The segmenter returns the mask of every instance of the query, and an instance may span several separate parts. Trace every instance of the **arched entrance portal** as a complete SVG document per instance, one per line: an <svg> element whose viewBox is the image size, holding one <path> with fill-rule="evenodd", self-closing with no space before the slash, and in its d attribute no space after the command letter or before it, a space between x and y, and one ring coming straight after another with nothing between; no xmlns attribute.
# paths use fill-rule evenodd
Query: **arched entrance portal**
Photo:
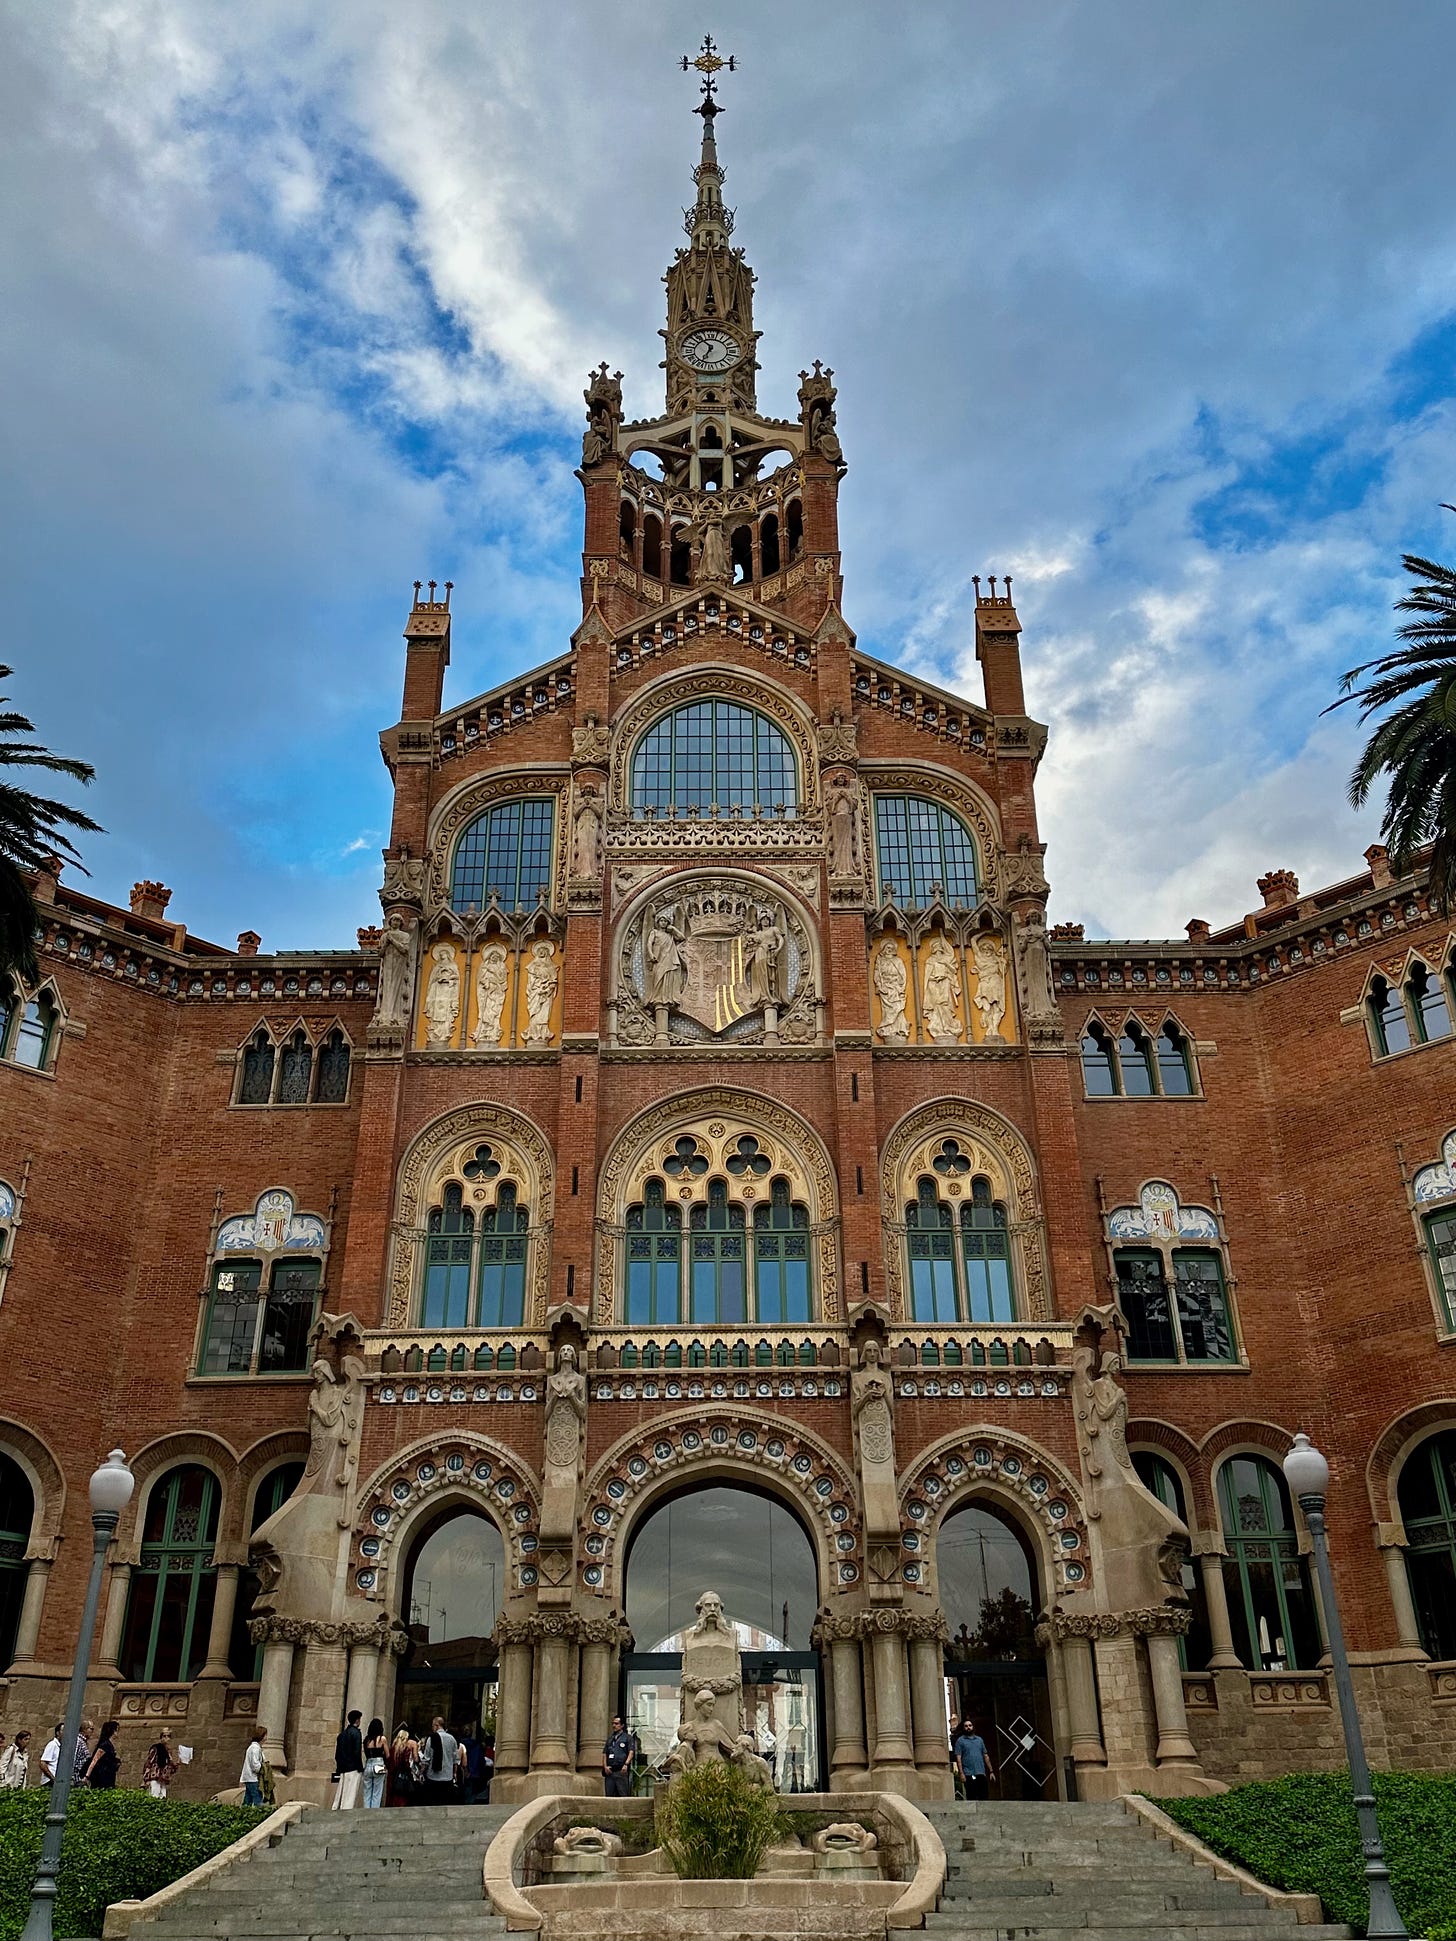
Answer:
<svg viewBox="0 0 1456 1941"><path fill-rule="evenodd" d="M1028 1543L1013 1523L985 1503L973 1502L947 1516L937 1538L936 1559L941 1602L951 1636L946 1648L947 1704L952 1718L971 1718L986 1743L996 1775L990 1795L1008 1800L1057 1797L1056 1757L1045 1660L1033 1634L1041 1604L1035 1560Z"/></svg>
<svg viewBox="0 0 1456 1941"><path fill-rule="evenodd" d="M695 1601L706 1590L717 1590L738 1633L743 1667L744 1720L772 1765L781 1791L821 1791L827 1779L818 1655L809 1644L818 1602L818 1573L813 1543L796 1516L777 1499L743 1486L687 1490L658 1505L635 1530L625 1562L626 1618L639 1648L623 1660L622 1715L640 1737L646 1770L658 1766L672 1745L679 1717L682 1633L694 1620Z"/></svg>
<svg viewBox="0 0 1456 1941"><path fill-rule="evenodd" d="M507 1581L504 1547L500 1533L488 1518L472 1509L456 1509L435 1520L413 1545L405 1575L401 1616L411 1638L399 1671L396 1711L417 1730L427 1730L434 1715L443 1716L453 1732L471 1726L486 1740L495 1737L498 1652L494 1634Z"/></svg>

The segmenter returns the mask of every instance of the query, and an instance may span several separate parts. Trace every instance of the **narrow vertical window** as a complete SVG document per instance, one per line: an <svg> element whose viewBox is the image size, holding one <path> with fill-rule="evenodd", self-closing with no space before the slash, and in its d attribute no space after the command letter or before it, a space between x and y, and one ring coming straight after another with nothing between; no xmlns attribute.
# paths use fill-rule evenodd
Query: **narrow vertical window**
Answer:
<svg viewBox="0 0 1456 1941"><path fill-rule="evenodd" d="M1100 1024L1093 1023L1081 1039L1081 1057L1086 1095L1090 1097L1115 1096L1118 1090L1115 1060L1109 1035Z"/></svg>
<svg viewBox="0 0 1456 1941"><path fill-rule="evenodd" d="M258 1365L260 1373L298 1372L307 1368L309 1346L321 1278L321 1264L316 1260L282 1260L274 1262L259 1344Z"/></svg>
<svg viewBox="0 0 1456 1941"><path fill-rule="evenodd" d="M468 1326L474 1215L463 1203L463 1188L453 1181L445 1189L441 1207L430 1210L426 1243L421 1325L428 1329L460 1329Z"/></svg>
<svg viewBox="0 0 1456 1941"><path fill-rule="evenodd" d="M1447 1331L1456 1331L1456 1210L1428 1216L1425 1223L1427 1240L1443 1305L1443 1320Z"/></svg>
<svg viewBox="0 0 1456 1941"><path fill-rule="evenodd" d="M0 1060L9 1056L8 1038L16 1013L16 993L8 979L0 976Z"/></svg>
<svg viewBox="0 0 1456 1941"><path fill-rule="evenodd" d="M235 1600L233 1622L227 1662L235 1680L256 1683L261 1678L263 1646L252 1641L248 1628L253 1606L261 1590L261 1582L256 1572L246 1565L240 1571ZM255 1492L249 1524L249 1535L256 1533L291 1495L302 1477L304 1465L301 1461L290 1461L279 1465L267 1473L259 1483Z"/></svg>
<svg viewBox="0 0 1456 1941"><path fill-rule="evenodd" d="M55 1019L54 1005L48 995L43 994L26 1003L15 1032L13 1055L15 1062L40 1070L46 1067Z"/></svg>
<svg viewBox="0 0 1456 1941"><path fill-rule="evenodd" d="M1162 1029L1157 1040L1157 1060L1159 1080L1162 1093L1166 1096L1190 1096L1193 1092L1191 1055L1187 1039L1175 1024L1169 1022Z"/></svg>
<svg viewBox="0 0 1456 1941"><path fill-rule="evenodd" d="M27 1558L35 1507L32 1487L23 1469L13 1458L0 1453L0 1676L9 1666L14 1655L21 1611L30 1567Z"/></svg>
<svg viewBox="0 0 1456 1941"><path fill-rule="evenodd" d="M924 1176L918 1183L916 1200L906 1208L907 1245L912 1319L918 1323L955 1323L960 1319L955 1282L955 1238L951 1209L939 1199L934 1181Z"/></svg>
<svg viewBox="0 0 1456 1941"><path fill-rule="evenodd" d="M1243 1664L1251 1670L1309 1669L1319 1661L1320 1643L1305 1561L1300 1555L1287 1489L1281 1474L1268 1461L1256 1456L1231 1457L1219 1471L1218 1494L1226 1551L1224 1570L1235 1647Z"/></svg>
<svg viewBox="0 0 1456 1941"><path fill-rule="evenodd" d="M202 1375L245 1374L251 1370L256 1339L262 1276L262 1264L255 1260L224 1259L214 1266L200 1370Z"/></svg>
<svg viewBox="0 0 1456 1941"><path fill-rule="evenodd" d="M1181 1581L1190 1606L1192 1621L1187 1632L1179 1636L1180 1661L1184 1669L1200 1670L1206 1667L1212 1654L1212 1648L1202 1574L1190 1555L1184 1554L1181 1566ZM1155 1451L1140 1450L1132 1452L1132 1462L1138 1478L1151 1493L1191 1529L1180 1477L1172 1464Z"/></svg>
<svg viewBox="0 0 1456 1941"><path fill-rule="evenodd" d="M711 1325L732 1325L746 1321L746 1244L743 1208L728 1200L726 1185L721 1181L709 1182L707 1203L693 1206L690 1217L691 1321Z"/></svg>
<svg viewBox="0 0 1456 1941"><path fill-rule="evenodd" d="M1367 1003L1379 1057L1390 1055L1409 1049L1411 1042L1410 1026L1400 989L1381 977L1373 981Z"/></svg>
<svg viewBox="0 0 1456 1941"><path fill-rule="evenodd" d="M1180 1249L1174 1255L1177 1314L1184 1358L1189 1361L1230 1361L1236 1358L1220 1257L1214 1250Z"/></svg>
<svg viewBox="0 0 1456 1941"><path fill-rule="evenodd" d="M336 1028L327 1037L318 1053L316 1095L318 1102L327 1104L342 1103L347 1099L350 1068L350 1048L342 1032Z"/></svg>
<svg viewBox="0 0 1456 1941"><path fill-rule="evenodd" d="M791 1201L788 1182L777 1178L772 1182L769 1205L760 1204L755 1212L755 1317L763 1325L796 1325L812 1320L809 1284L809 1218L807 1208Z"/></svg>
<svg viewBox="0 0 1456 1941"><path fill-rule="evenodd" d="M313 1049L304 1031L300 1027L285 1044L281 1059L278 1092L278 1103L291 1105L306 1104L310 1096L313 1066Z"/></svg>
<svg viewBox="0 0 1456 1941"><path fill-rule="evenodd" d="M1129 1360L1176 1360L1177 1354L1171 1303L1162 1258L1154 1251L1118 1250L1114 1257L1119 1305L1128 1324L1127 1348Z"/></svg>
<svg viewBox="0 0 1456 1941"><path fill-rule="evenodd" d="M1137 1020L1130 1020L1120 1036L1117 1047L1122 1081L1122 1090L1128 1097L1151 1097L1155 1090L1151 1048L1146 1034Z"/></svg>
<svg viewBox="0 0 1456 1941"><path fill-rule="evenodd" d="M275 1048L264 1026L260 1026L244 1050L238 1103L245 1104L267 1104L271 1100L275 1055Z"/></svg>
<svg viewBox="0 0 1456 1941"><path fill-rule="evenodd" d="M991 1180L979 1175L972 1180L971 1200L962 1203L960 1215L962 1254L965 1275L968 1319L974 1324L999 1324L1016 1319L1005 1204L993 1200Z"/></svg>
<svg viewBox="0 0 1456 1941"><path fill-rule="evenodd" d="M681 1216L677 1205L667 1203L663 1181L651 1178L645 1183L643 1203L629 1208L626 1221L626 1322L640 1326L678 1325L681 1318Z"/></svg>
<svg viewBox="0 0 1456 1941"><path fill-rule="evenodd" d="M1456 1659L1456 1431L1446 1430L1432 1436L1411 1453L1399 1477L1398 1500L1407 1540L1405 1561L1423 1649L1437 1662Z"/></svg>
<svg viewBox="0 0 1456 1941"><path fill-rule="evenodd" d="M523 1325L529 1218L528 1209L517 1204L516 1188L508 1183L499 1188L496 1206L483 1214L481 1223L479 1280L478 1325L488 1328L516 1328Z"/></svg>
<svg viewBox="0 0 1456 1941"><path fill-rule="evenodd" d="M172 1470L154 1486L148 1503L138 1563L133 1567L120 1656L123 1677L129 1682L191 1682L205 1662L216 1582L213 1554L221 1495L215 1476L201 1466L189 1465Z"/></svg>
<svg viewBox="0 0 1456 1941"><path fill-rule="evenodd" d="M1410 1014L1414 1019L1419 1042L1429 1042L1449 1036L1452 1029L1451 1015L1442 981L1422 964L1416 964L1412 968L1406 987L1410 1002Z"/></svg>

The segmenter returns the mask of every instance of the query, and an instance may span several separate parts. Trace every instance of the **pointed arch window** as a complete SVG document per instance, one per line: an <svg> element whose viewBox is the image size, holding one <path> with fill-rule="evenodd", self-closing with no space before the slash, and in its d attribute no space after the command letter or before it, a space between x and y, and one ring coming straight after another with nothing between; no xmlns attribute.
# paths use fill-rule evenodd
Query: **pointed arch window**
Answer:
<svg viewBox="0 0 1456 1941"><path fill-rule="evenodd" d="M1170 1021L1162 1027L1157 1040L1156 1053L1159 1088L1164 1096L1190 1096L1193 1091L1191 1063L1188 1041L1177 1025Z"/></svg>
<svg viewBox="0 0 1456 1941"><path fill-rule="evenodd" d="M278 1104L305 1104L309 1101L313 1072L313 1048L301 1026L286 1042L281 1055L278 1088Z"/></svg>
<svg viewBox="0 0 1456 1941"><path fill-rule="evenodd" d="M1085 1091L1089 1097L1114 1096L1118 1090L1116 1060L1111 1040L1105 1028L1099 1022L1093 1022L1081 1039L1081 1052Z"/></svg>
<svg viewBox="0 0 1456 1941"><path fill-rule="evenodd" d="M524 1320L529 1210L518 1205L516 1188L508 1183L500 1187L495 1206L483 1212L478 1246L480 1254L478 1320L480 1327L520 1328Z"/></svg>
<svg viewBox="0 0 1456 1941"><path fill-rule="evenodd" d="M653 724L643 736L632 759L631 798L633 812L709 811L720 815L770 813L780 808L794 814L799 802L798 768L789 739L771 720L754 709L723 700L707 700L678 707Z"/></svg>
<svg viewBox="0 0 1456 1941"><path fill-rule="evenodd" d="M47 1068L56 1021L55 1006L48 992L42 992L25 1003L16 1028L12 1055L15 1062L40 1071Z"/></svg>
<svg viewBox="0 0 1456 1941"><path fill-rule="evenodd" d="M454 1181L445 1187L441 1208L432 1209L428 1219L421 1324L424 1328L458 1329L466 1327L469 1308L471 1257L475 1222L473 1211L463 1204L463 1187Z"/></svg>
<svg viewBox="0 0 1456 1941"><path fill-rule="evenodd" d="M967 1318L974 1324L995 1324L1015 1320L1006 1206L993 1198L992 1181L978 1174L972 1182L970 1199L962 1202L960 1212L961 1250L965 1281Z"/></svg>
<svg viewBox="0 0 1456 1941"><path fill-rule="evenodd" d="M238 1103L244 1104L267 1104L271 1101L276 1052L273 1042L265 1027L260 1025L244 1050Z"/></svg>
<svg viewBox="0 0 1456 1941"><path fill-rule="evenodd" d="M1450 1036L1452 1032L1452 1015L1448 995L1441 977L1422 963L1415 963L1406 982L1406 993L1417 1040L1422 1043L1431 1042Z"/></svg>
<svg viewBox="0 0 1456 1941"><path fill-rule="evenodd" d="M681 1321L681 1283L682 1249L681 1217L678 1205L667 1201L664 1181L650 1178L645 1184L643 1202L628 1209L626 1223L627 1324L635 1326L679 1325Z"/></svg>
<svg viewBox="0 0 1456 1941"><path fill-rule="evenodd" d="M1412 1042L1411 1025L1400 988L1381 976L1372 981L1367 1006L1377 1056L1389 1056L1409 1049Z"/></svg>
<svg viewBox="0 0 1456 1941"><path fill-rule="evenodd" d="M1446 1430L1430 1437L1412 1452L1400 1474L1398 1501L1407 1541L1405 1561L1423 1647L1434 1661L1448 1661L1456 1657L1456 1431Z"/></svg>
<svg viewBox="0 0 1456 1941"><path fill-rule="evenodd" d="M950 907L972 909L978 902L978 855L976 843L963 821L952 810L931 799L917 795L879 794L875 796L875 822L881 898L922 907L932 904L938 894Z"/></svg>
<svg viewBox="0 0 1456 1941"><path fill-rule="evenodd" d="M130 1682L190 1682L205 1662L216 1584L213 1554L219 1518L220 1492L216 1477L199 1465L183 1465L171 1471L155 1484L148 1501L139 1561L132 1569L120 1657L123 1678Z"/></svg>
<svg viewBox="0 0 1456 1941"><path fill-rule="evenodd" d="M300 1023L280 1042L275 1040L267 1025L261 1022L243 1047L238 1066L234 1104L240 1106L305 1107L318 1104L342 1104L347 1102L352 1049L343 1031L336 1025L319 1044Z"/></svg>
<svg viewBox="0 0 1456 1941"><path fill-rule="evenodd" d="M1235 1648L1244 1666L1252 1670L1309 1669L1318 1663L1321 1647L1306 1564L1300 1553L1288 1492L1282 1475L1266 1458L1236 1455L1219 1470L1217 1491L1226 1552L1223 1568Z"/></svg>
<svg viewBox="0 0 1456 1941"><path fill-rule="evenodd" d="M347 1101L351 1061L350 1048L341 1030L335 1028L326 1038L318 1053L316 1097L319 1103L341 1104Z"/></svg>
<svg viewBox="0 0 1456 1941"><path fill-rule="evenodd" d="M724 1181L710 1181L706 1201L693 1206L690 1213L691 1321L705 1325L733 1325L747 1320L747 1254L744 1212L740 1205L730 1202Z"/></svg>
<svg viewBox="0 0 1456 1941"><path fill-rule="evenodd" d="M1154 1064L1147 1035L1136 1019L1129 1020L1118 1040L1117 1049L1123 1092L1128 1097L1151 1097L1155 1094Z"/></svg>
<svg viewBox="0 0 1456 1941"><path fill-rule="evenodd" d="M805 1325L811 1320L809 1215L806 1207L792 1200L787 1180L777 1178L771 1183L769 1203L759 1203L754 1213L754 1264L756 1320L763 1325Z"/></svg>
<svg viewBox="0 0 1456 1941"><path fill-rule="evenodd" d="M539 795L498 803L468 824L457 841L451 875L451 907L458 911L483 910L493 895L505 911L531 909L551 886L556 799L551 795Z"/></svg>
<svg viewBox="0 0 1456 1941"><path fill-rule="evenodd" d="M1144 1099L1154 1097L1194 1097L1198 1095L1194 1049L1190 1038L1172 1018L1166 1019L1154 1038L1137 1017L1128 1017L1114 1040L1112 1032L1096 1017L1087 1023L1080 1045L1085 1095L1089 1098L1123 1097Z"/></svg>

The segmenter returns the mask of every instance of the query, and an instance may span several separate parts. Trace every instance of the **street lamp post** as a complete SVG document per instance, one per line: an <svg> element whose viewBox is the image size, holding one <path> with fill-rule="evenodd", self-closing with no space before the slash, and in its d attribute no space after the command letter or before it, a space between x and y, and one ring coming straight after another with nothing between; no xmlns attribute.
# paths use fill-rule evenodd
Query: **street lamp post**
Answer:
<svg viewBox="0 0 1456 1941"><path fill-rule="evenodd" d="M58 1867L72 1782L75 1747L82 1714L105 1557L121 1516L134 1490L135 1480L120 1449L115 1449L91 1476L89 1490L93 1528L93 1559L72 1673L55 1777L50 1790L40 1862L33 1885L30 1912L20 1941L52 1941Z"/></svg>
<svg viewBox="0 0 1456 1941"><path fill-rule="evenodd" d="M1324 1511L1329 1477L1329 1464L1306 1434L1299 1432L1283 1462L1284 1475L1303 1512L1311 1534L1364 1858L1364 1869L1369 1901L1368 1941L1406 1941L1407 1933L1394 1901L1380 1831L1329 1558Z"/></svg>

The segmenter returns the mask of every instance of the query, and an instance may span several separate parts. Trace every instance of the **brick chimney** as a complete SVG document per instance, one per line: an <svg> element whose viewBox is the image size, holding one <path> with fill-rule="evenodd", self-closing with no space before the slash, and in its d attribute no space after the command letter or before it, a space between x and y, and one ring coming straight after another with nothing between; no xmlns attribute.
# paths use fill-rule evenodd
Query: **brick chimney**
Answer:
<svg viewBox="0 0 1456 1941"><path fill-rule="evenodd" d="M161 882L145 880L134 884L130 896L130 910L133 915L160 922L164 920L167 907L173 892Z"/></svg>
<svg viewBox="0 0 1456 1941"><path fill-rule="evenodd" d="M55 902L59 880L63 866L62 859L54 853L45 858L44 862L35 872L31 879L31 891L33 899L37 904Z"/></svg>
<svg viewBox="0 0 1456 1941"><path fill-rule="evenodd" d="M1257 886L1263 899L1263 908L1269 909L1291 904L1297 899L1299 891L1299 880L1289 869L1276 869L1257 879Z"/></svg>
<svg viewBox="0 0 1456 1941"><path fill-rule="evenodd" d="M357 928L356 933L358 948L362 951L377 950L380 945L382 934L381 926L365 926Z"/></svg>
<svg viewBox="0 0 1456 1941"><path fill-rule="evenodd" d="M1186 925L1186 933L1190 943L1199 944L1209 941L1211 926L1207 920L1199 919L1190 919Z"/></svg>
<svg viewBox="0 0 1456 1941"><path fill-rule="evenodd" d="M259 934L250 930L239 934L237 940L237 955L247 957L257 956L261 943L261 938Z"/></svg>
<svg viewBox="0 0 1456 1941"><path fill-rule="evenodd" d="M1369 846L1364 853L1371 874L1373 887L1377 889L1388 887L1393 882L1393 875L1388 858L1388 850L1386 845L1376 843Z"/></svg>

